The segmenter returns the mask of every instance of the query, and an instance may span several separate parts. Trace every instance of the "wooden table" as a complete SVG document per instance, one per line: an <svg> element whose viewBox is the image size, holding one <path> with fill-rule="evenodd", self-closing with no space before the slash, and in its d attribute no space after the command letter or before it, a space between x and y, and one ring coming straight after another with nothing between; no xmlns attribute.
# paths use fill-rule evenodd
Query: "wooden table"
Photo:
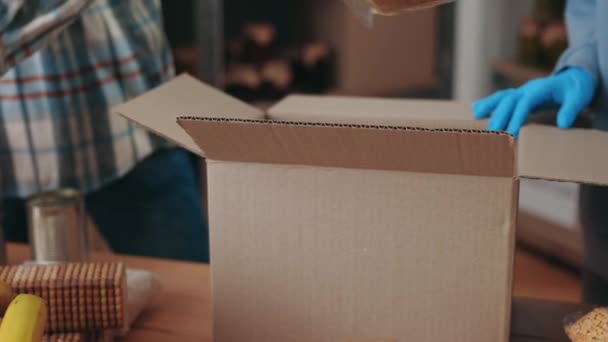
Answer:
<svg viewBox="0 0 608 342"><path fill-rule="evenodd" d="M151 342L169 341L191 342L211 342L210 283L209 267L207 265L109 254L93 254L94 260L123 261L130 267L148 270L157 274L162 284L163 290L136 322L130 334L121 341L136 342L142 341ZM579 297L580 283L575 275L554 266L524 251L518 251L516 255L514 294L520 296L563 301L577 301ZM21 263L29 258L29 249L23 246L10 244L7 248L9 263Z"/></svg>
<svg viewBox="0 0 608 342"><path fill-rule="evenodd" d="M167 341L192 342L211 342L210 287L209 269L207 265L191 263L107 254L93 254L93 260L122 261L132 268L144 269L155 273L159 276L162 286L161 293L149 306L136 322L130 334L121 340L127 342L163 342ZM9 263L21 263L29 258L29 249L23 246L8 244L7 249Z"/></svg>

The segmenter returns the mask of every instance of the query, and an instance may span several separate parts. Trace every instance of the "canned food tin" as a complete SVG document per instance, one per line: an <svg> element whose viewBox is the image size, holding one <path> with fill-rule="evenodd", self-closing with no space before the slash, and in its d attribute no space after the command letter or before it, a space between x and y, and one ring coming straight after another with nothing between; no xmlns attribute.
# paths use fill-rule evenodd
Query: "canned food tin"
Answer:
<svg viewBox="0 0 608 342"><path fill-rule="evenodd" d="M34 262L41 263L82 262L88 258L86 222L86 216L82 197L78 191L71 189L62 189L55 191L46 192L31 197L27 202L29 236L31 245Z"/></svg>

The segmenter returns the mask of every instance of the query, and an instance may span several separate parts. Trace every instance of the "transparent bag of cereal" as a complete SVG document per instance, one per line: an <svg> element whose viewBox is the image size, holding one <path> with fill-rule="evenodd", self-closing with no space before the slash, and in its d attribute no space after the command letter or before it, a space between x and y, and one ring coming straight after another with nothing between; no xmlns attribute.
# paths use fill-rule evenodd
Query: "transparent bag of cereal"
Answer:
<svg viewBox="0 0 608 342"><path fill-rule="evenodd" d="M343 0L351 7L360 18L364 20L370 25L373 23L373 15L382 15L387 16L396 15L404 12L418 10L435 6L455 1L456 0Z"/></svg>
<svg viewBox="0 0 608 342"><path fill-rule="evenodd" d="M563 323L565 332L569 339L573 342L600 341L608 341L608 308L604 307L596 307L592 308L588 308L570 314L563 318Z"/></svg>

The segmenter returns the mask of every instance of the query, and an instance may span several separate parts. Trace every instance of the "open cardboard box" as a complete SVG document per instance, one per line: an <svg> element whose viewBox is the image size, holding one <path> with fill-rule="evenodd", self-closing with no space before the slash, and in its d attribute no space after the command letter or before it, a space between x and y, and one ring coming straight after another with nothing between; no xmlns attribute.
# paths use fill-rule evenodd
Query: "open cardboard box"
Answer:
<svg viewBox="0 0 608 342"><path fill-rule="evenodd" d="M608 141L608 134L583 130L562 131L553 127L534 125L524 127L517 142L508 134L483 131L485 123L471 120L469 105L449 102L298 96L289 97L265 113L238 101L187 76L182 76L117 108L127 118L207 158L212 271L214 340L221 342L246 341L272 342L409 341L509 341L514 239L519 177L603 184L608 183L608 164L603 157Z"/></svg>

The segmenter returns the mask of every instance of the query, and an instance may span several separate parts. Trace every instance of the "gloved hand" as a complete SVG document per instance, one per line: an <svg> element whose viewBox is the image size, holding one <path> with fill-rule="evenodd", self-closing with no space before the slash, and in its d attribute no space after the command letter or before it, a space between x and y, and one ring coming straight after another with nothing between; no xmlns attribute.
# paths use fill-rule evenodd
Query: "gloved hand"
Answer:
<svg viewBox="0 0 608 342"><path fill-rule="evenodd" d="M588 106L593 99L597 85L591 74L582 68L572 67L551 76L530 81L518 88L500 91L486 98L479 100L472 105L474 119L481 119L491 116L488 125L488 130L499 131L506 131L517 137L521 127L525 122L529 114L541 106L557 104L561 106L557 116L557 126L563 129L571 128L578 114Z"/></svg>

